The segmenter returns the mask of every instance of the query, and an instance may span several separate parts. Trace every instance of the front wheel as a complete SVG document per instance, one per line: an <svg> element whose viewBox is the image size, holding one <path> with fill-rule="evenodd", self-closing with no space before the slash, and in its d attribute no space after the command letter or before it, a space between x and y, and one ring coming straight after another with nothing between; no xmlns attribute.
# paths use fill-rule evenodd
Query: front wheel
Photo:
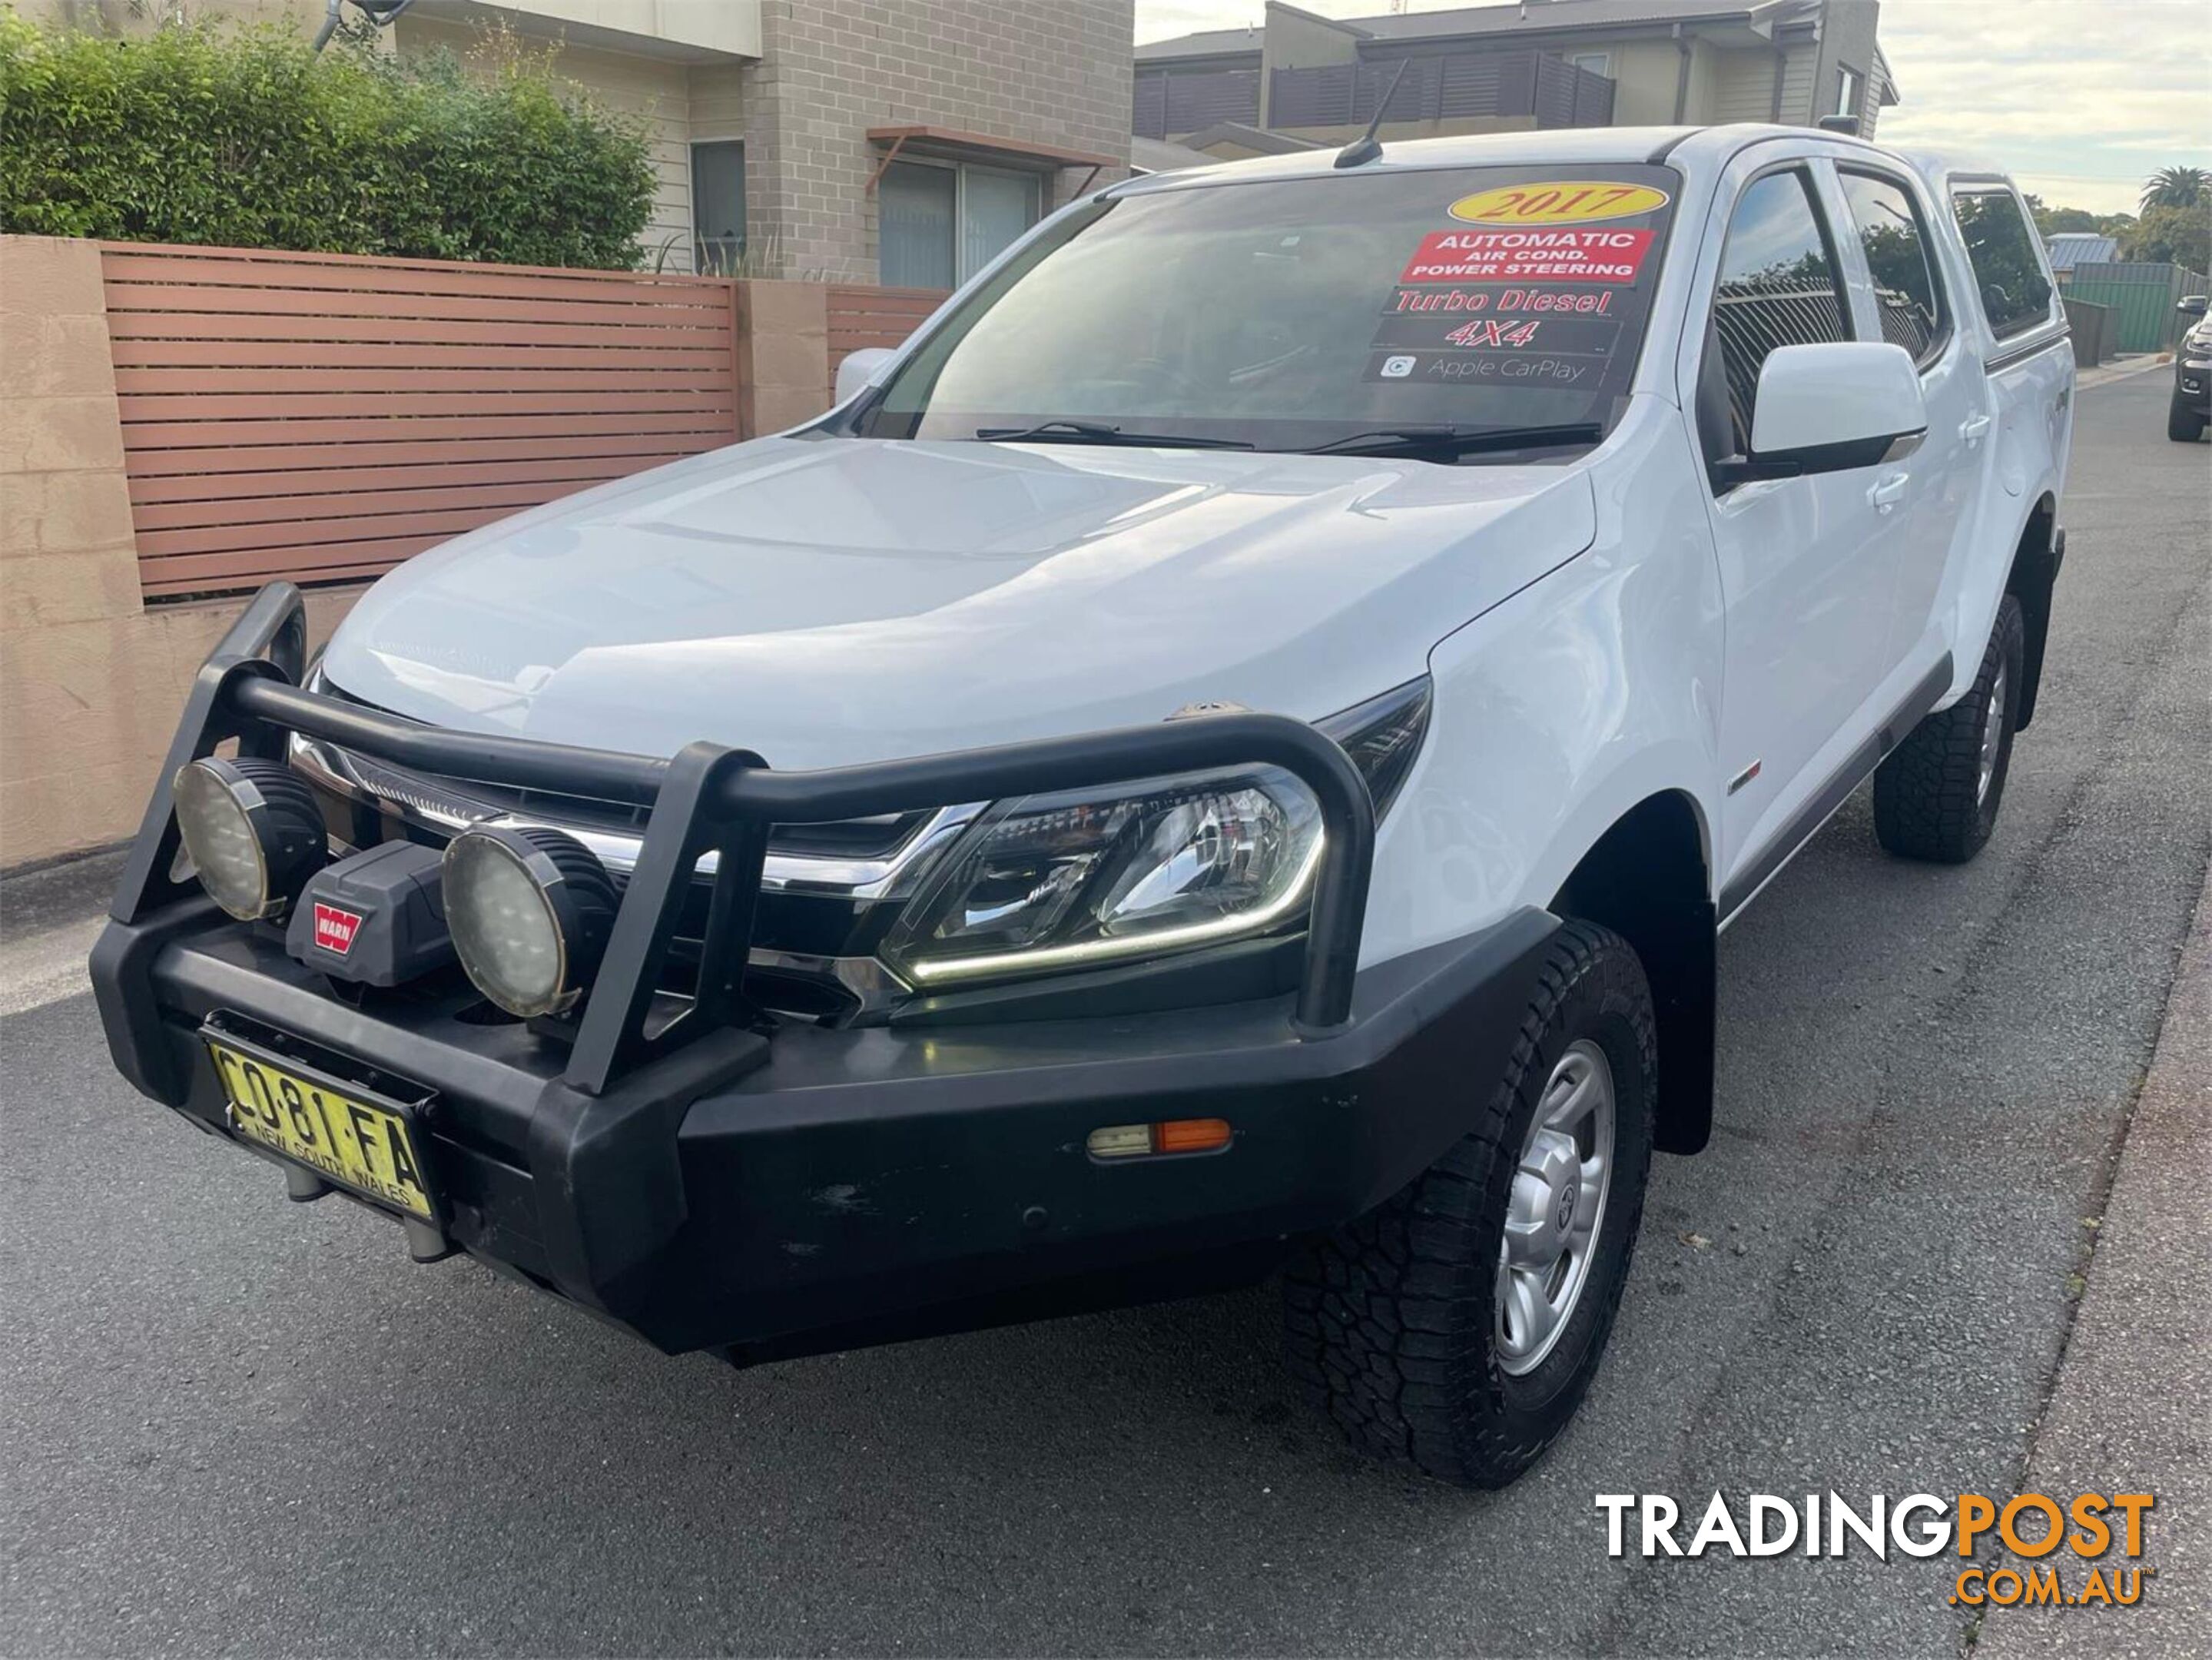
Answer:
<svg viewBox="0 0 2212 1660"><path fill-rule="evenodd" d="M1586 922L1568 921L1553 938L1505 1071L1476 1110L1474 1128L1413 1183L1375 1211L1315 1243L1285 1276L1285 1332L1290 1366L1358 1447L1459 1486L1503 1487L1529 1468L1565 1427L1596 1373L1627 1276L1649 1171L1656 1092L1656 1042L1650 993L1638 958L1620 936Z"/></svg>
<svg viewBox="0 0 2212 1660"><path fill-rule="evenodd" d="M2006 785L2022 678L2025 635L2023 613L2017 598L2004 595L1975 681L1967 692L1948 708L1925 717L1876 770L1873 803L1877 838L1887 850L1900 856L1936 862L1962 863L1972 858L1990 839Z"/></svg>
<svg viewBox="0 0 2212 1660"><path fill-rule="evenodd" d="M2167 431L2170 441L2194 443L2203 435L2208 419L2177 394L2170 403Z"/></svg>

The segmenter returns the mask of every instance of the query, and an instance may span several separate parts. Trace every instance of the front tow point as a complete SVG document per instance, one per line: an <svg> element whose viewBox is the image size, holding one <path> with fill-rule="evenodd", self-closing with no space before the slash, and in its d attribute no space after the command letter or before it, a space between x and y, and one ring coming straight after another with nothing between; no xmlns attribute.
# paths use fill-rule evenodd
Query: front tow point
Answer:
<svg viewBox="0 0 2212 1660"><path fill-rule="evenodd" d="M306 1203L321 1199L332 1191L331 1186L308 1170L300 1166L287 1164L284 1168L287 1198L295 1202Z"/></svg>
<svg viewBox="0 0 2212 1660"><path fill-rule="evenodd" d="M455 1254L458 1249L436 1225L412 1218L404 1218L403 1223L409 1255L415 1262L423 1264L436 1262Z"/></svg>

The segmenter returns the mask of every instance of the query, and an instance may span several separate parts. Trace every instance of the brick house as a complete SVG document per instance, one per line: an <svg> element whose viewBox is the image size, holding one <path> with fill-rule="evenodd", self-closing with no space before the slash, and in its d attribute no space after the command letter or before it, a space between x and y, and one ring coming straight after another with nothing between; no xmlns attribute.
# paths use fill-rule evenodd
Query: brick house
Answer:
<svg viewBox="0 0 2212 1660"><path fill-rule="evenodd" d="M1130 149L1133 0L415 0L383 37L401 55L447 46L465 51L489 25L561 46L558 70L609 106L642 116L650 128L658 185L642 252L649 267L928 288L951 288L1052 208L1127 171ZM125 0L38 0L28 9L99 27L143 28L148 8ZM322 20L321 0L194 0L193 15L289 20L311 32Z"/></svg>
<svg viewBox="0 0 2212 1660"><path fill-rule="evenodd" d="M1382 137L1403 138L1553 127L1773 122L1811 126L1827 116L1850 115L1871 137L1881 108L1899 102L1899 92L1876 40L1879 0L1512 0L1509 3L1329 20L1279 0L1268 0L1258 25L1188 34L1137 46L1133 128L1139 141L1170 141L1217 160L1346 141L1390 97Z"/></svg>

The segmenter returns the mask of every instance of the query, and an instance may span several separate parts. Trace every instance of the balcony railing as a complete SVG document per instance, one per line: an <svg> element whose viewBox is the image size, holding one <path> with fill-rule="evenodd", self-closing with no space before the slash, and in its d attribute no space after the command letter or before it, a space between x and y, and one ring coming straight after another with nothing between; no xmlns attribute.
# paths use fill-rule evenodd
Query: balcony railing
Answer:
<svg viewBox="0 0 2212 1660"><path fill-rule="evenodd" d="M1407 67L1391 99L1386 120L1407 122L1532 116L1538 128L1610 125L1615 90L1613 81L1538 51L1524 50L1449 54L1273 71L1268 125L1275 130L1363 125L1370 119L1403 62Z"/></svg>
<svg viewBox="0 0 2212 1660"><path fill-rule="evenodd" d="M1240 70L1139 72L1134 80L1133 135L1158 139L1199 131L1224 121L1255 125L1259 119L1261 75L1258 70Z"/></svg>

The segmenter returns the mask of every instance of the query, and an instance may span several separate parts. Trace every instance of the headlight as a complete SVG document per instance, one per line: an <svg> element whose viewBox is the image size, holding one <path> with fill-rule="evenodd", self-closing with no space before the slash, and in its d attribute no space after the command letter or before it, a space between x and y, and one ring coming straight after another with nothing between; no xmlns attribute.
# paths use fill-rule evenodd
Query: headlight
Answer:
<svg viewBox="0 0 2212 1660"><path fill-rule="evenodd" d="M1013 799L988 809L914 898L882 948L884 960L919 987L1098 966L1266 933L1300 915L1323 848L1319 809L1310 792L1287 772L1267 766L1146 781L1115 788ZM1406 778L1425 727L1431 689L1424 678L1322 723L1366 777L1380 817Z"/></svg>
<svg viewBox="0 0 2212 1660"><path fill-rule="evenodd" d="M597 857L573 837L552 830L474 827L457 834L445 850L442 871L443 906L456 954L471 982L495 1005L522 1018L562 1013L574 1005L599 965L617 908L612 883Z"/></svg>
<svg viewBox="0 0 2212 1660"><path fill-rule="evenodd" d="M884 946L884 958L917 985L1090 966L1259 931L1289 915L1304 896L1322 847L1319 811L1310 793L1288 775L1273 768L1146 781L1111 794L1098 792L1018 798L990 808L915 900Z"/></svg>
<svg viewBox="0 0 2212 1660"><path fill-rule="evenodd" d="M304 781L280 763L209 757L180 767L172 781L173 807L186 852L204 888L227 913L241 921L279 918L328 858L327 833L313 794Z"/></svg>

